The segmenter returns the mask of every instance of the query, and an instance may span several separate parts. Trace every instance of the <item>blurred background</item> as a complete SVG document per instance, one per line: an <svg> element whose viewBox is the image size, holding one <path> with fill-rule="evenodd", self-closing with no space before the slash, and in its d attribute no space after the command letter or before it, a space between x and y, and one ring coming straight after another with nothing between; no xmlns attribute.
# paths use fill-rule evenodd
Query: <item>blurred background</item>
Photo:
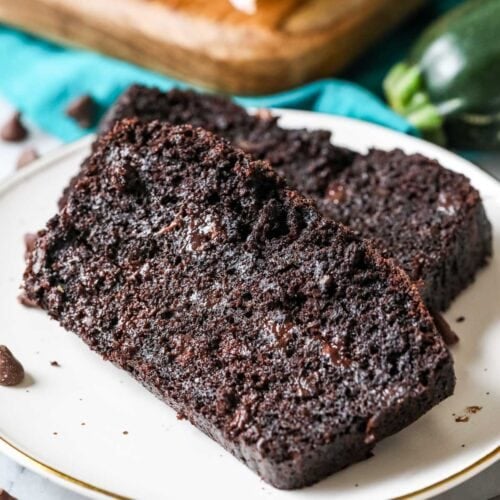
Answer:
<svg viewBox="0 0 500 500"><path fill-rule="evenodd" d="M498 83L500 76L500 51L496 30L500 22L499 0L349 0L141 0L87 0L81 3L68 0L1 0L0 5L0 79L0 96L28 121L42 131L65 142L79 138L92 130L105 110L128 85L138 82L167 89L178 85L229 94L245 105L304 109L359 118L428 139L455 149L482 163L497 176L495 152L500 149L500 102ZM84 123L71 115L74 102L89 115Z"/></svg>

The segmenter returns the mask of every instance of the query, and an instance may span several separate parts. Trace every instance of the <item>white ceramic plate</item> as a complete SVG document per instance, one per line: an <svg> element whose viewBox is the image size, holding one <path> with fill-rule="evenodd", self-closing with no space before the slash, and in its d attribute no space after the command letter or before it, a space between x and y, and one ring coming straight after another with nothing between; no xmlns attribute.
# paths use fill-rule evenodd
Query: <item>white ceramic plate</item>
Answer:
<svg viewBox="0 0 500 500"><path fill-rule="evenodd" d="M292 492L278 491L267 485L224 450L185 421L178 421L174 413L124 373L90 351L76 336L66 332L42 312L25 308L16 302L23 269L23 234L40 228L55 211L57 197L88 151L91 137L64 148L0 185L0 344L7 344L23 363L29 375L23 387L0 389L0 451L60 483L92 497L119 496L147 499L183 499L208 498L249 500L262 499L392 498L402 496L427 497L445 490L485 468L499 458L500 416L500 185L473 165L433 145L372 125L352 120L303 112L281 111L284 126L332 129L336 142L360 150L373 146L384 148L400 147L409 152L419 152L439 160L449 168L466 174L480 191L494 227L495 257L473 285L456 300L446 316L462 340L453 349L458 380L455 395L403 431L377 445L374 457L338 473L310 488ZM468 415L468 422L455 422L456 416L467 415L466 407L481 406L479 413ZM51 366L51 361L59 361L60 367ZM465 321L456 323L459 316L465 316Z"/></svg>

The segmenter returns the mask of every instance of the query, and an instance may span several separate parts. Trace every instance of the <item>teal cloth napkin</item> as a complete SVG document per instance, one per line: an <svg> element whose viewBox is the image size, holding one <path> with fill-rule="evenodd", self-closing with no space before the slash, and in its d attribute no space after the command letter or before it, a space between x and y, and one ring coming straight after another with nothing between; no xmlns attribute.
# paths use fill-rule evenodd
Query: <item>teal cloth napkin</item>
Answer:
<svg viewBox="0 0 500 500"><path fill-rule="evenodd" d="M63 47L0 24L0 93L34 123L47 132L55 135L65 141L72 141L89 132L77 126L63 111L72 99L85 93L92 95L103 109L107 108L127 86L133 83L141 83L167 90L175 86L185 88L189 85L128 63L89 51ZM404 132L414 133L412 127L403 119L391 111L373 91L378 92L380 85L380 78L410 42L406 34L406 40L395 44L399 51L394 51L388 45L365 57L365 61L359 64L371 68L364 74L355 74L354 78L367 86L371 91L355 83L331 78L317 81L282 93L256 97L236 97L237 101L246 106L278 107L310 110L356 118L372 122ZM431 17L457 3L457 0L440 0L426 15ZM389 40L384 43L394 46L394 42ZM376 61L375 66L369 61Z"/></svg>

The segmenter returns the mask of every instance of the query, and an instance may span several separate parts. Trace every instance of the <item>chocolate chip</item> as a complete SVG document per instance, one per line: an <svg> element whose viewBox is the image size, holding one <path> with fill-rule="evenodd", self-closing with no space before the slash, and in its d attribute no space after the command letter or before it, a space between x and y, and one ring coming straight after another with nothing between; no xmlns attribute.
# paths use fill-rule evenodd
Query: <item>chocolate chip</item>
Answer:
<svg viewBox="0 0 500 500"><path fill-rule="evenodd" d="M27 296L26 293L23 293L18 296L18 302L24 306L30 308L39 308L38 304Z"/></svg>
<svg viewBox="0 0 500 500"><path fill-rule="evenodd" d="M460 317L456 318L456 322L459 323L465 321L465 317L463 316L458 316Z"/></svg>
<svg viewBox="0 0 500 500"><path fill-rule="evenodd" d="M19 142L24 140L28 136L28 131L21 121L21 116L19 112L16 112L3 126L0 131L0 136L4 141L13 142Z"/></svg>
<svg viewBox="0 0 500 500"><path fill-rule="evenodd" d="M93 98L89 95L85 94L77 98L70 102L66 109L66 115L74 119L82 128L90 128L94 121L96 109L96 104Z"/></svg>
<svg viewBox="0 0 500 500"><path fill-rule="evenodd" d="M339 204L343 203L346 199L347 195L346 188L343 184L336 181L332 181L328 186L326 192L326 198L335 204Z"/></svg>
<svg viewBox="0 0 500 500"><path fill-rule="evenodd" d="M473 405L474 406L470 406L466 407L466 412L470 414L474 414L477 413L482 410L482 408L481 406Z"/></svg>
<svg viewBox="0 0 500 500"><path fill-rule="evenodd" d="M39 155L37 151L33 148L31 147L27 147L29 148L24 149L21 153L17 160L16 169L21 169L29 165L30 164L39 157Z"/></svg>
<svg viewBox="0 0 500 500"><path fill-rule="evenodd" d="M14 497L11 495L6 491L0 488L0 500L17 500L16 497Z"/></svg>
<svg viewBox="0 0 500 500"><path fill-rule="evenodd" d="M60 367L61 365L57 362L59 361L54 361L56 360L50 362L51 366L56 367Z"/></svg>
<svg viewBox="0 0 500 500"><path fill-rule="evenodd" d="M24 378L24 369L20 362L16 359L8 348L4 345L0 345L0 385L7 386L14 386L20 384Z"/></svg>

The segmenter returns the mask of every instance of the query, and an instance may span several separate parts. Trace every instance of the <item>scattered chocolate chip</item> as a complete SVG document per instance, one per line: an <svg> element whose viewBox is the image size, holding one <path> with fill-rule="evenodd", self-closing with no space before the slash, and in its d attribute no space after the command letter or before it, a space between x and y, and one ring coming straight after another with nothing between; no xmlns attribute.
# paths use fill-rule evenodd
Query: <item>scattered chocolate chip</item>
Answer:
<svg viewBox="0 0 500 500"><path fill-rule="evenodd" d="M26 293L22 292L18 297L18 302L24 306L30 308L39 308L38 304L27 296Z"/></svg>
<svg viewBox="0 0 500 500"><path fill-rule="evenodd" d="M464 448L465 446L465 444L461 444L461 447Z"/></svg>
<svg viewBox="0 0 500 500"><path fill-rule="evenodd" d="M455 422L464 423L462 422L467 422L469 421L469 417L465 415L460 415L455 418Z"/></svg>
<svg viewBox="0 0 500 500"><path fill-rule="evenodd" d="M2 127L0 131L0 136L4 141L13 142L19 142L25 139L28 135L28 131L21 121L21 116L19 112L16 112Z"/></svg>
<svg viewBox="0 0 500 500"><path fill-rule="evenodd" d="M53 432L53 435L58 435L58 432Z"/></svg>
<svg viewBox="0 0 500 500"><path fill-rule="evenodd" d="M473 405L474 406L470 406L466 407L466 412L470 414L475 414L482 410L482 408L481 406L477 406Z"/></svg>
<svg viewBox="0 0 500 500"><path fill-rule="evenodd" d="M87 423L83 422L82 421L81 426L85 426L86 424Z"/></svg>
<svg viewBox="0 0 500 500"><path fill-rule="evenodd" d="M96 109L96 104L93 98L89 95L86 94L76 98L70 102L66 109L66 115L74 119L82 128L90 128L94 121Z"/></svg>
<svg viewBox="0 0 500 500"><path fill-rule="evenodd" d="M11 495L6 491L0 488L0 500L17 500L16 497L14 497Z"/></svg>
<svg viewBox="0 0 500 500"><path fill-rule="evenodd" d="M124 435L128 435L128 431L123 431L122 435L123 434Z"/></svg>
<svg viewBox="0 0 500 500"><path fill-rule="evenodd" d="M58 367L62 366L57 362L59 361L54 361L56 360L52 361L51 361L50 365L54 367Z"/></svg>
<svg viewBox="0 0 500 500"><path fill-rule="evenodd" d="M462 323L461 322L465 321L465 317L463 316L458 316L460 317L456 318L456 322L458 323Z"/></svg>
<svg viewBox="0 0 500 500"><path fill-rule="evenodd" d="M20 362L16 359L8 348L4 345L0 345L0 385L7 386L14 386L20 384L24 378L24 369Z"/></svg>
<svg viewBox="0 0 500 500"><path fill-rule="evenodd" d="M33 148L29 147L22 151L17 161L16 168L18 170L26 167L39 157L39 156L38 152Z"/></svg>
<svg viewBox="0 0 500 500"><path fill-rule="evenodd" d="M441 314L431 310L431 314L434 320L435 325L438 331L441 335L446 345L454 345L459 341L459 337L453 331L448 323Z"/></svg>

